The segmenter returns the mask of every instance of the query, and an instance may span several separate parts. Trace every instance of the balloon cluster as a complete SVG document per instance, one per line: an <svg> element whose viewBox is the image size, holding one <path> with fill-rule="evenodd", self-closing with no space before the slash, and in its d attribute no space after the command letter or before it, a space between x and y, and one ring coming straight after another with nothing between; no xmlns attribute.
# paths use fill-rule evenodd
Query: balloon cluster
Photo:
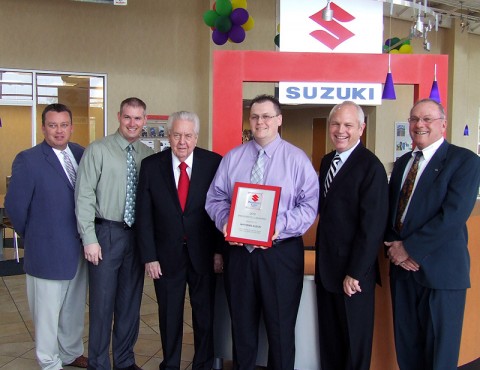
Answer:
<svg viewBox="0 0 480 370"><path fill-rule="evenodd" d="M280 24L278 24L277 27L277 32L278 32L274 38L274 42L277 47L279 48L280 46Z"/></svg>
<svg viewBox="0 0 480 370"><path fill-rule="evenodd" d="M251 17L246 9L247 4L245 0L217 0L213 5L213 9L206 11L203 15L203 17L205 24L212 28L212 41L218 45L223 45L229 40L235 43L239 43L243 42L246 36L246 32L254 27L254 19Z"/></svg>
<svg viewBox="0 0 480 370"><path fill-rule="evenodd" d="M396 37L385 40L384 51L385 53L396 54L411 54L413 53L413 49L411 45L410 44L410 39L401 40L400 38Z"/></svg>

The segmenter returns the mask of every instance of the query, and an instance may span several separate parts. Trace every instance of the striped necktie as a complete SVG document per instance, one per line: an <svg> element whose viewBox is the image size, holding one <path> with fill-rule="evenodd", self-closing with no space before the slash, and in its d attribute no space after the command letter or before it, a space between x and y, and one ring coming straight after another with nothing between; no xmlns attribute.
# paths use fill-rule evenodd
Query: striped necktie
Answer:
<svg viewBox="0 0 480 370"><path fill-rule="evenodd" d="M72 163L70 157L66 151L61 151L64 157L64 162L66 171L68 175L70 181L73 187L75 188L76 178L76 172Z"/></svg>
<svg viewBox="0 0 480 370"><path fill-rule="evenodd" d="M338 153L334 156L334 157L332 161L325 180L324 185L324 195L325 197L327 193L335 175L337 170L338 165L340 161L340 157Z"/></svg>

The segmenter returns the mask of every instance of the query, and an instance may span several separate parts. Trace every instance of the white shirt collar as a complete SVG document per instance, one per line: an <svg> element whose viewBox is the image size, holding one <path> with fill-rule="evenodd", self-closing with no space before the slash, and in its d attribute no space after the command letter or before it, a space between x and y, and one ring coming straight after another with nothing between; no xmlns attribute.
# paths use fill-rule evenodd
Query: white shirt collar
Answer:
<svg viewBox="0 0 480 370"><path fill-rule="evenodd" d="M422 150L421 149L424 158L427 162L432 158L435 153L442 144L444 142L444 138L443 137L438 140ZM416 152L420 151L420 150L417 146L412 153L412 157Z"/></svg>
<svg viewBox="0 0 480 370"><path fill-rule="evenodd" d="M174 169L178 168L178 167L181 162L175 155L172 150L172 165ZM188 168L192 168L193 162L193 150L192 153L186 158L185 163L187 164Z"/></svg>

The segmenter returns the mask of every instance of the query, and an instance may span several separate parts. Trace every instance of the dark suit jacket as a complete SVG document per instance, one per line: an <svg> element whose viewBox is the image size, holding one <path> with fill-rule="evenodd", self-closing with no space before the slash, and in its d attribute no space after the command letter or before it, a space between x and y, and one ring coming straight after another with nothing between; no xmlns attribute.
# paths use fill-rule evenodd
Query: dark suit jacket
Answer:
<svg viewBox="0 0 480 370"><path fill-rule="evenodd" d="M469 271L470 263L467 244L468 239L466 222L474 206L478 192L480 177L480 158L469 150L450 144L445 141L436 152L422 173L412 197L403 225L401 233L397 234L394 229L395 219L402 179L407 164L411 156L409 152L395 162L390 182L390 204L389 221L386 237L386 241L401 240L410 256L420 265L420 270L412 274L418 283L428 288L437 289L464 289L470 287ZM390 276L394 279L405 279L409 273L401 268L391 264Z"/></svg>
<svg viewBox="0 0 480 370"><path fill-rule="evenodd" d="M379 280L377 255L382 244L388 209L388 185L386 172L382 164L377 157L360 143L354 150L334 178L326 197L324 197L324 184L326 176L335 152L330 153L322 159L319 176L320 186L319 217L316 240L316 279L317 283L321 282L327 291L338 293L343 293L343 279L348 275L358 280L363 291L374 289L376 280Z"/></svg>
<svg viewBox="0 0 480 370"><path fill-rule="evenodd" d="M213 272L213 254L223 243L223 236L217 229L205 210L205 202L207 192L221 159L221 155L196 147L193 153L193 161L189 192L183 213L178 198L172 166L172 155L171 148L146 158L142 162L137 190L136 207L136 221L137 237L142 263L159 261L164 276L176 271L181 260L184 238L187 238L188 253L194 269L199 273Z"/></svg>
<svg viewBox="0 0 480 370"><path fill-rule="evenodd" d="M24 268L27 274L40 278L55 280L70 280L74 278L78 264L78 260L83 249L77 229L76 224L74 198L74 190L57 156L51 147L44 141L30 149L20 152L16 157L12 166L12 175L5 200L6 211L17 233L24 238ZM78 164L83 153L83 147L74 143L69 143L70 148Z"/></svg>

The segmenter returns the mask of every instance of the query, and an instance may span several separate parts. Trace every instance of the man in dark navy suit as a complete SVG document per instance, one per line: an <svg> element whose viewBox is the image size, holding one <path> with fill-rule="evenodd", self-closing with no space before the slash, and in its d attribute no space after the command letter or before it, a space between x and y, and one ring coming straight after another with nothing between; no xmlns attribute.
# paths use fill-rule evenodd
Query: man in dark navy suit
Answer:
<svg viewBox="0 0 480 370"><path fill-rule="evenodd" d="M28 300L35 328L35 339L37 360L42 369L58 370L68 365L87 368L87 360L83 355L83 336L87 281L87 271L81 242L76 226L74 194L76 171L84 150L80 145L69 142L73 129L71 112L64 104L50 104L42 112L42 130L45 140L33 148L23 151L17 155L13 163L11 180L5 200L5 208L17 233L23 237L25 250L24 259Z"/></svg>
<svg viewBox="0 0 480 370"><path fill-rule="evenodd" d="M154 279L155 290L159 309L159 318L163 355L163 360L160 366L161 370L172 370L180 368L183 329L183 317L186 286L188 285L190 301L192 308L195 353L193 359L193 370L211 370L213 363L213 317L215 282L214 272L222 272L223 262L220 252L224 241L223 235L219 232L205 210L205 201L207 192L221 159L220 155L196 146L199 132L199 117L194 113L182 111L171 114L168 120L167 129L171 148L146 158L142 162L137 193L137 235L141 258L148 276Z"/></svg>
<svg viewBox="0 0 480 370"><path fill-rule="evenodd" d="M443 106L433 100L425 99L417 102L410 111L409 130L416 149L400 157L395 163L390 182L390 210L385 243L391 264L390 275L394 322L394 330L398 364L401 370L457 369L466 294L466 290L470 285L469 273L470 259L467 244L468 239L466 222L474 206L478 192L480 177L480 158L469 150L448 143L444 138L447 123Z"/></svg>

